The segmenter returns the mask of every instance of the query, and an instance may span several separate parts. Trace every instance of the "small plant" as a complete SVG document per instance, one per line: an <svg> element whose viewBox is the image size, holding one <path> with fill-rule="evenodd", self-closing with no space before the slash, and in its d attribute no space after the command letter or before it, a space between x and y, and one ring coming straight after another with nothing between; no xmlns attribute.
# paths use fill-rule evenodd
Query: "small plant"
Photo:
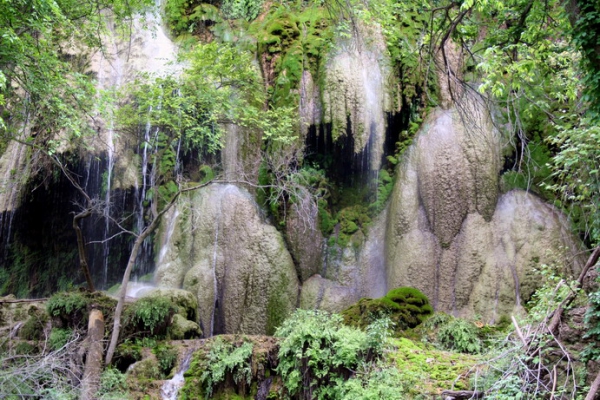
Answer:
<svg viewBox="0 0 600 400"><path fill-rule="evenodd" d="M474 354L479 353L481 349L481 342L479 338L476 326L470 322L460 318L456 318L447 324L442 326L438 332L437 337L438 343L444 348L448 350L452 350L465 353Z"/></svg>
<svg viewBox="0 0 600 400"><path fill-rule="evenodd" d="M167 345L159 345L154 347L153 351L158 361L159 368L164 377L168 377L176 363L178 354L176 350L173 346Z"/></svg>
<svg viewBox="0 0 600 400"><path fill-rule="evenodd" d="M73 334L73 332L71 329L53 328L50 333L49 340L48 344L52 350L57 350L61 348L66 345Z"/></svg>

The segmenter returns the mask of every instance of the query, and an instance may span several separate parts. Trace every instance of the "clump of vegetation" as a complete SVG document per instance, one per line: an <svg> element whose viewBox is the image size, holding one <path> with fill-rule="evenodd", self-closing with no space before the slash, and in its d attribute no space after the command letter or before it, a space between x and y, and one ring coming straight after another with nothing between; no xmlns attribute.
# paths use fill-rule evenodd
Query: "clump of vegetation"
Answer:
<svg viewBox="0 0 600 400"><path fill-rule="evenodd" d="M127 392L126 375L115 368L109 367L102 372L100 379L100 385L98 393L99 398L104 399L120 399L127 398L126 390Z"/></svg>
<svg viewBox="0 0 600 400"><path fill-rule="evenodd" d="M168 334L172 319L178 308L171 300L163 297L147 297L139 300L128 307L125 313L126 331L131 334L142 335L158 338L165 338Z"/></svg>
<svg viewBox="0 0 600 400"><path fill-rule="evenodd" d="M330 399L342 398L345 382L354 375L355 371L379 355L385 342L385 324L377 329L372 329L366 332L344 325L342 317L337 314L330 314L316 310L298 310L276 331L276 336L283 338L280 344L278 372L282 378L284 386L288 394L302 399Z"/></svg>
<svg viewBox="0 0 600 400"><path fill-rule="evenodd" d="M417 333L421 336L423 341L431 343L440 349L470 354L478 354L482 349L482 337L490 331L478 328L474 323L461 318L456 318L450 315L443 313L437 313L417 328Z"/></svg>
<svg viewBox="0 0 600 400"><path fill-rule="evenodd" d="M48 321L48 316L44 311L39 309L35 307L31 307L28 311L29 318L27 320L19 330L19 334L20 338L27 340L40 340L44 339L44 330L45 326Z"/></svg>
<svg viewBox="0 0 600 400"><path fill-rule="evenodd" d="M167 379L171 374L172 370L176 363L178 354L176 349L172 346L165 344L160 344L153 348L153 352L157 359L159 368L163 376Z"/></svg>
<svg viewBox="0 0 600 400"><path fill-rule="evenodd" d="M210 398L227 379L231 379L236 386L238 391L243 395L249 391L252 377L252 364L253 343L247 340L230 340L220 337L216 337L207 348L199 350L194 355L190 367L185 376L189 378L181 391L181 398L188 399L203 397Z"/></svg>
<svg viewBox="0 0 600 400"><path fill-rule="evenodd" d="M60 328L83 329L87 328L87 323L89 311L92 305L99 308L107 319L112 315L116 304L115 300L98 292L93 293L78 291L57 292L46 301L46 310L53 320L53 326Z"/></svg>
<svg viewBox="0 0 600 400"><path fill-rule="evenodd" d="M385 297L377 299L364 298L360 300L354 305L343 311L342 315L346 324L364 329L373 322L383 317L389 317L392 322L395 326L397 333L402 330L415 327L422 323L426 318L433 314L433 310L427 297L417 289L409 287L402 287L391 290Z"/></svg>

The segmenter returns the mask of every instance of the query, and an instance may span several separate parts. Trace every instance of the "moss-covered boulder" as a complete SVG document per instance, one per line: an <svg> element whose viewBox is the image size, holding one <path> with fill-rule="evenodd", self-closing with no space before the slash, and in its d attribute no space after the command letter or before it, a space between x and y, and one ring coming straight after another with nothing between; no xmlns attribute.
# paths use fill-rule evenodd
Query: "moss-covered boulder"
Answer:
<svg viewBox="0 0 600 400"><path fill-rule="evenodd" d="M181 289L154 288L144 292L141 296L141 298L153 298L162 297L170 300L175 305L178 307L178 313L188 320L195 321L197 320L198 310L198 302L194 294L188 291Z"/></svg>
<svg viewBox="0 0 600 400"><path fill-rule="evenodd" d="M221 335L205 341L199 349L194 352L189 368L184 374L185 382L177 398L184 399L198 399L202 398L225 399L280 399L281 380L275 373L278 361L279 342L277 338L262 336L230 335Z"/></svg>
<svg viewBox="0 0 600 400"><path fill-rule="evenodd" d="M415 327L421 323L428 317L433 314L433 309L427 297L417 289L410 287L402 287L390 290L384 297L376 299L362 298L359 302L343 311L342 315L346 324L362 328L365 328L377 319L385 316L389 317L394 324L397 331Z"/></svg>

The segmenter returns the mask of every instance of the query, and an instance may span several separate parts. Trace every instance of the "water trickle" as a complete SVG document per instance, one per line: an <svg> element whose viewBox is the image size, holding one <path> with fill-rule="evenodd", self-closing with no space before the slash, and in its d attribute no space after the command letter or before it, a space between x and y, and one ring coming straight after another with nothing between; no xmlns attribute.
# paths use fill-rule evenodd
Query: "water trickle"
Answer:
<svg viewBox="0 0 600 400"><path fill-rule="evenodd" d="M214 295L212 312L211 317L210 333L209 337L213 336L214 331L216 307L218 298L218 290L217 269L216 271L217 263L218 248L219 232L219 227L221 218L222 208L222 199L221 199L216 220L215 231L215 237L213 249L213 258L212 262L213 272L213 285Z"/></svg>
<svg viewBox="0 0 600 400"><path fill-rule="evenodd" d="M168 220L166 235L164 236L163 243L161 243L161 248L158 259L158 265L161 265L164 261L164 259L169 248L169 245L176 226L176 222L179 215L179 211L176 207L173 214Z"/></svg>
<svg viewBox="0 0 600 400"><path fill-rule="evenodd" d="M189 369L193 353L197 350L197 347L191 347L187 349L180 367L177 372L173 377L173 378L164 382L161 388L161 396L163 400L176 400L179 390L183 386L184 382L184 373Z"/></svg>

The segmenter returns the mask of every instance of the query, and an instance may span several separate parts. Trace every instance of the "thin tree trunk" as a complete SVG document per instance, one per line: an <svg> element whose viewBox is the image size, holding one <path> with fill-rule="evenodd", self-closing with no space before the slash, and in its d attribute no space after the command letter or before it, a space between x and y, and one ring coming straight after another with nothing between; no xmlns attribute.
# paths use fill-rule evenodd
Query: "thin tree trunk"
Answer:
<svg viewBox="0 0 600 400"><path fill-rule="evenodd" d="M103 341L105 326L102 311L98 309L94 309L90 312L87 335L88 345L84 374L82 382L81 400L94 400L98 391L100 383L100 377L102 369Z"/></svg>
<svg viewBox="0 0 600 400"><path fill-rule="evenodd" d="M80 226L79 225L79 220L88 217L93 212L89 208L75 215L73 219L73 228L76 233L78 250L80 265L85 276L89 292L94 292L95 290L89 269L86 253L85 244Z"/></svg>
<svg viewBox="0 0 600 400"><path fill-rule="evenodd" d="M118 341L121 328L121 319L125 301L127 287L132 270L144 240L157 228L162 217L176 202L180 194L201 188L211 183L210 181L205 183L181 190L175 194L171 200L161 211L157 213L149 226L144 229L140 235L136 237L123 278L119 294L117 306L115 311L113 327L110 341L105 360L107 366L111 364Z"/></svg>
<svg viewBox="0 0 600 400"><path fill-rule="evenodd" d="M596 396L596 394L600 388L600 372L599 372L596 377L592 384L588 393L585 399L586 400L593 400Z"/></svg>
<svg viewBox="0 0 600 400"><path fill-rule="evenodd" d="M105 365L110 365L117 345L121 327L121 318L124 306L127 288L132 270L143 242L155 228L158 224L158 219L154 219L151 225L143 231L141 235L137 237L134 243L123 278L120 290L117 306L115 311L114 320L110 343L107 352L105 360Z"/></svg>
<svg viewBox="0 0 600 400"><path fill-rule="evenodd" d="M549 332L556 335L559 324L561 320L564 309L569 306L571 302L575 299L577 293L575 291L571 291L568 296L564 299L554 312L548 327ZM577 288L581 288L583 284L585 277L589 271L597 262L600 257L600 246L597 246L591 254L586 263L577 281Z"/></svg>

